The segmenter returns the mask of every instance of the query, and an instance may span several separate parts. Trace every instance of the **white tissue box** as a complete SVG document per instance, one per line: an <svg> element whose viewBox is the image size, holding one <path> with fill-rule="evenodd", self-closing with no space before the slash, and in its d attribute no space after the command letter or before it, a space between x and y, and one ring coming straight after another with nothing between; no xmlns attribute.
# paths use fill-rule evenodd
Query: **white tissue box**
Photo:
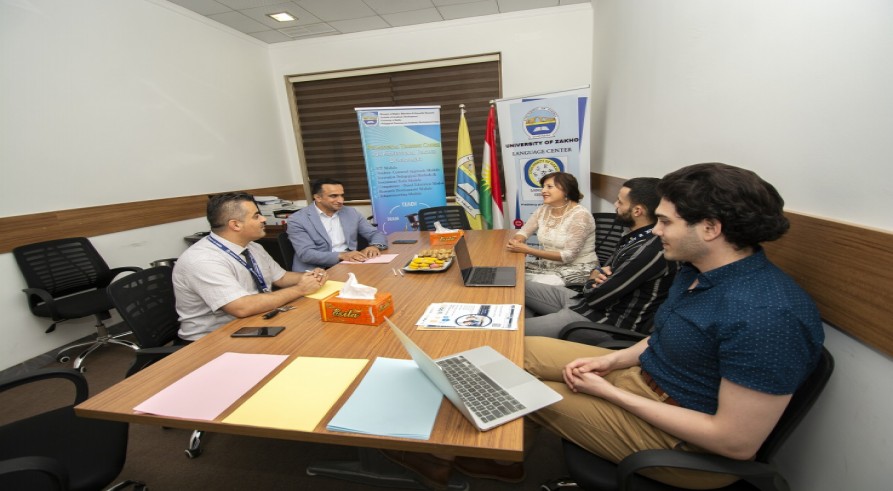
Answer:
<svg viewBox="0 0 893 491"><path fill-rule="evenodd" d="M393 315L394 311L393 299L390 293L377 292L374 300L348 299L338 298L337 295L341 292L335 292L319 302L322 321L379 326L384 320L384 316Z"/></svg>

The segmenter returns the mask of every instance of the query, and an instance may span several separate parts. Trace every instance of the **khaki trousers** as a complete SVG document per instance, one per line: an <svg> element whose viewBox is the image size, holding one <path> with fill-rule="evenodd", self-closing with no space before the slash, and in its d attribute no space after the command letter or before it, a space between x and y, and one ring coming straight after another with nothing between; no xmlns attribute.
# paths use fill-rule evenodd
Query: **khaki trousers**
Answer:
<svg viewBox="0 0 893 491"><path fill-rule="evenodd" d="M608 349L543 337L527 337L525 341L525 369L543 381L562 396L562 400L528 416L529 420L556 433L562 437L607 460L616 463L632 453L647 449L673 449L698 452L705 452L655 427L627 411L600 398L571 391L564 382L562 372L565 365L574 359L599 356L610 353ZM664 468L657 468L642 474L668 484L694 489L707 489L721 487L735 481L735 477L726 475ZM610 373L604 378L617 387L637 395L661 402L668 396L659 396L648 387L641 375L641 369L637 366Z"/></svg>

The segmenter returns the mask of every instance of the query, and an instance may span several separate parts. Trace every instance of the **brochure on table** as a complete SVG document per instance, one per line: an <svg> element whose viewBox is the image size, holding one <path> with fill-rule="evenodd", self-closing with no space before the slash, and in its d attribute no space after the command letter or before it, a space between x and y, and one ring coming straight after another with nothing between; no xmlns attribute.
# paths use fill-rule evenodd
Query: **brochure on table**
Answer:
<svg viewBox="0 0 893 491"><path fill-rule="evenodd" d="M457 303L432 303L416 324L420 329L477 329L500 330L517 330L522 308L520 304L479 304Z"/></svg>

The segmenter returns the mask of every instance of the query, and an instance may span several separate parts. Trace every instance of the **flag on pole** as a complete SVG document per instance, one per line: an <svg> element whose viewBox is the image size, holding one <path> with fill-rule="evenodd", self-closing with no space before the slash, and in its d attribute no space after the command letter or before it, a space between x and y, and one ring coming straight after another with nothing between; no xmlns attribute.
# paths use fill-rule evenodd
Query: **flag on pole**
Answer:
<svg viewBox="0 0 893 491"><path fill-rule="evenodd" d="M502 201L502 193L499 175L497 156L495 145L495 109L491 102L486 128L481 175L481 194L480 209L485 221L490 229L504 229L504 223Z"/></svg>
<svg viewBox="0 0 893 491"><path fill-rule="evenodd" d="M458 134L457 155L457 164L455 190L456 202L464 208L471 228L479 230L483 228L481 216L479 190L468 128L466 122L464 104L460 104L460 121Z"/></svg>

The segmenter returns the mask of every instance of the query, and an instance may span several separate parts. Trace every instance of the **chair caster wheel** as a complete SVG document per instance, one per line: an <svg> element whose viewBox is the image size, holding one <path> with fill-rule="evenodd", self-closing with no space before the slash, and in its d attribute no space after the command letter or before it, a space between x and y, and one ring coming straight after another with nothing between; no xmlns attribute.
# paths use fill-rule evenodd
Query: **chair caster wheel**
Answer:
<svg viewBox="0 0 893 491"><path fill-rule="evenodd" d="M580 489L579 485L570 478L564 477L566 478L555 479L548 481L544 483L540 486L540 491L557 491L571 489L579 490Z"/></svg>
<svg viewBox="0 0 893 491"><path fill-rule="evenodd" d="M190 459L193 459L198 457L202 454L202 450L200 449L186 449L185 452L186 456Z"/></svg>
<svg viewBox="0 0 893 491"><path fill-rule="evenodd" d="M80 373L85 373L87 369L87 367L86 366L82 366L77 369Z"/></svg>
<svg viewBox="0 0 893 491"><path fill-rule="evenodd" d="M57 357L57 362L62 363L66 363L70 361L71 360L70 356L66 355L62 355Z"/></svg>

